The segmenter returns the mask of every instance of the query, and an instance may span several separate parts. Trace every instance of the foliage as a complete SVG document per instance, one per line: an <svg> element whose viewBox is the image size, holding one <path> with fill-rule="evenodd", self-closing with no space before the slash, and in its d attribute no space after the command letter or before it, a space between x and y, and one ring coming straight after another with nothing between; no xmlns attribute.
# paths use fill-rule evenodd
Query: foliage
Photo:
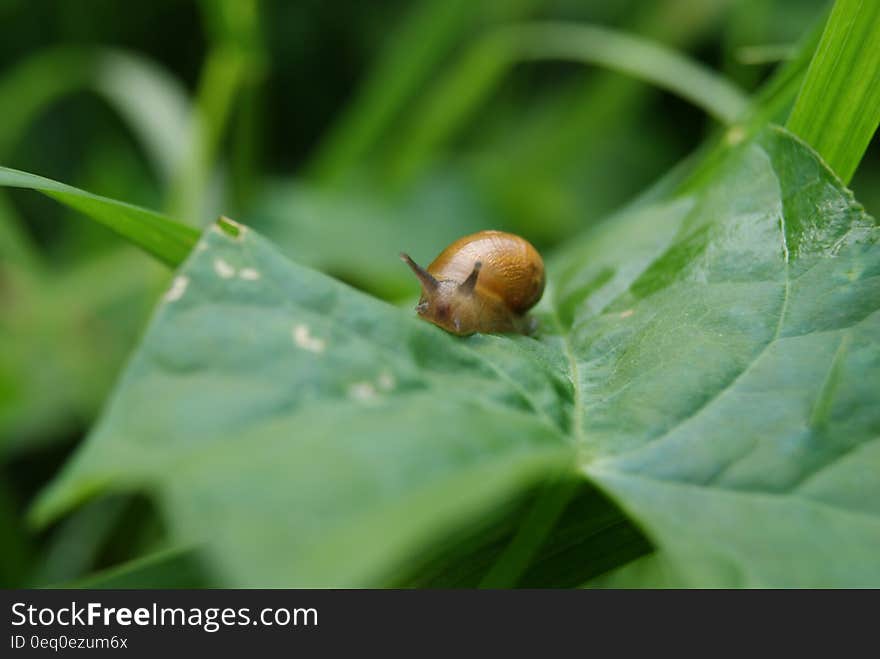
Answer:
<svg viewBox="0 0 880 659"><path fill-rule="evenodd" d="M880 64L880 49L871 46L880 31L880 5L851 0L835 4L798 98L788 122L789 128L813 145L845 182L849 182L880 121L880 81L876 73ZM829 98L835 99L835 103L828 103Z"/></svg>
<svg viewBox="0 0 880 659"><path fill-rule="evenodd" d="M877 225L846 187L876 126L877 12L847 0L836 4L823 31L820 12L805 12L797 48L753 48L749 53L794 53L749 100L734 83L686 57L684 49L730 16L729 49L741 33L759 5L771 15L786 3L707 3L684 24L676 0L641 9L626 19L635 33L599 26L622 20L598 5L568 24L531 2L459 6L427 0L400 28L342 118L296 181L269 179L256 168L254 139L274 53L258 17L278 7L237 2L200 4L209 45L192 103L158 69L132 55L78 49L73 64L54 50L14 70L0 95L31 94L0 144L8 154L46 104L79 88L97 89L142 142L164 191L152 199L167 216L10 168L0 168L0 186L35 190L105 226L175 269L170 278L129 264L145 263L100 234L72 244L85 262L57 263L20 223L21 196L0 207L8 301L0 329L24 348L0 359L0 426L9 474L30 474L0 490L0 522L5 583L117 587L148 586L860 586L880 584L878 484L880 249ZM418 288L393 253L404 248L423 262L455 236L487 225L520 231L543 247L549 275L537 336L452 336L415 318L407 301ZM598 63L674 92L722 120L694 154L620 211L606 212L646 181L633 162L655 175L679 154L667 144L648 88L609 74L591 74L587 85L537 86L541 103L523 113L515 80L530 59ZM100 415L70 457L38 457L36 446L64 446L64 419L94 414L114 358L129 345L132 353ZM53 342L50 337L98 317L119 351L96 360L107 340ZM167 124L133 104L123 80L149 93ZM137 307L155 302L151 319L134 346ZM44 345L61 358L49 370L34 369ZM21 499L37 489L26 519L42 536L26 531ZM215 209L245 220L205 222ZM726 67L744 87L754 87L736 66ZM65 235L89 235L89 224L77 223ZM65 67L74 73L62 85L52 75ZM447 66L456 43L464 54ZM76 399L62 385L79 382ZM564 66L548 80L567 80Z"/></svg>

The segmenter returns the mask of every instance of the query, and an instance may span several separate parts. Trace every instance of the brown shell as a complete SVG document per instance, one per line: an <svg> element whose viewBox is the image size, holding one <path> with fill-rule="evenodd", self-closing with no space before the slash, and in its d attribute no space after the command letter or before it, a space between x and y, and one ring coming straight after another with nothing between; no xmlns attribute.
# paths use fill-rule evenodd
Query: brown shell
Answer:
<svg viewBox="0 0 880 659"><path fill-rule="evenodd" d="M436 278L462 282L470 275L476 262L480 261L482 265L476 288L477 293L489 293L502 299L510 310L518 314L524 313L538 302L542 295L545 283L544 265L540 255L530 243L517 235L495 230L486 230L460 238L451 244L428 266L427 271Z"/></svg>

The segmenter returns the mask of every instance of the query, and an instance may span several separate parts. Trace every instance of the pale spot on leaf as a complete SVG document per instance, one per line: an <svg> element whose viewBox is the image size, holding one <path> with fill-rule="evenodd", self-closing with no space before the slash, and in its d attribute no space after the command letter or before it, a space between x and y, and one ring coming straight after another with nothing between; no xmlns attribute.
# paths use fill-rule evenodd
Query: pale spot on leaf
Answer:
<svg viewBox="0 0 880 659"><path fill-rule="evenodd" d="M244 280L253 281L260 279L261 275L256 269L252 268L244 268L239 272L239 277Z"/></svg>
<svg viewBox="0 0 880 659"><path fill-rule="evenodd" d="M164 300L168 302L172 302L180 299L184 294L187 288L189 282L189 278L181 275L174 278L170 287L164 296Z"/></svg>
<svg viewBox="0 0 880 659"><path fill-rule="evenodd" d="M390 373L384 370L379 376L377 382L379 388L383 391L389 391L394 388L396 382L394 376Z"/></svg>
<svg viewBox="0 0 880 659"><path fill-rule="evenodd" d="M235 274L235 269L229 264L221 258L216 258L214 261L214 270L218 276L225 279L233 277Z"/></svg>
<svg viewBox="0 0 880 659"><path fill-rule="evenodd" d="M375 387L370 382L358 382L350 385L348 392L350 398L354 400L365 401L375 398L377 394Z"/></svg>
<svg viewBox="0 0 880 659"><path fill-rule="evenodd" d="M619 317L622 319L628 318L634 314L634 309L627 309L619 314Z"/></svg>
<svg viewBox="0 0 880 659"><path fill-rule="evenodd" d="M316 353L322 353L326 346L326 342L322 339L311 336L308 325L298 324L294 326L292 333L294 341L297 346L305 350Z"/></svg>

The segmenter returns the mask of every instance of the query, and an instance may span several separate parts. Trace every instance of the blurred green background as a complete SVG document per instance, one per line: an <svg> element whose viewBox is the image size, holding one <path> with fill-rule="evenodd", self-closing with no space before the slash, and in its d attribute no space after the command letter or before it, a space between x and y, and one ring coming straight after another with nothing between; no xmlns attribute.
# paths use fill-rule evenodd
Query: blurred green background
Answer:
<svg viewBox="0 0 880 659"><path fill-rule="evenodd" d="M201 227L221 213L250 224L275 240L292 257L395 303L411 304L418 286L395 256L403 248L424 263L458 235L484 228L514 229L547 251L628 201L696 149L719 125L699 107L647 83L581 62L509 57L492 37L506 26L540 19L603 26L659 43L701 63L751 95L824 15L826 2L799 0L660 0L655 2L568 0L430 0L371 3L263 0L153 1L148 2L0 0L0 164L53 178L102 195L165 211L175 218ZM0 202L0 585L9 586L62 585L164 546L163 525L145 498L117 497L93 502L48 530L34 531L24 522L29 503L88 431L168 280L169 271L103 228L31 192L3 190ZM880 150L875 139L852 185L872 215L880 210Z"/></svg>

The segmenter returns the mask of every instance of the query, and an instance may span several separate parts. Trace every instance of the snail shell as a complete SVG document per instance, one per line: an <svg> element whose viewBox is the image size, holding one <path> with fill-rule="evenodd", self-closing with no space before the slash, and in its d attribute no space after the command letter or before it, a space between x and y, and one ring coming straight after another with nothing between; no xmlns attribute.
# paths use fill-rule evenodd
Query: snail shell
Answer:
<svg viewBox="0 0 880 659"><path fill-rule="evenodd" d="M525 313L540 300L545 284L545 275L543 262L537 250L526 240L516 235L500 231L489 230L462 237L451 244L424 270L405 254L400 254L419 279L422 286L422 296L416 309L421 317L457 335L467 335L475 332L490 333L529 333L535 325Z"/></svg>

